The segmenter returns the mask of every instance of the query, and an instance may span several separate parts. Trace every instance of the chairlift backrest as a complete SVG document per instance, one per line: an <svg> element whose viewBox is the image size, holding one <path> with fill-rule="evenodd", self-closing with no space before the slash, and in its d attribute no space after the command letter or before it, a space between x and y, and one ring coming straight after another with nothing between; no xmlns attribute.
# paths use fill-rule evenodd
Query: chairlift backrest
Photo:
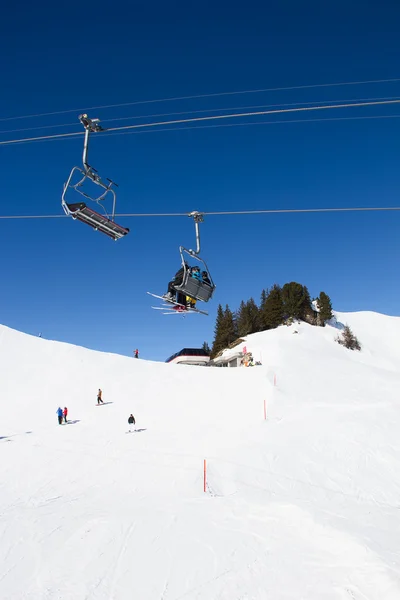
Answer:
<svg viewBox="0 0 400 600"><path fill-rule="evenodd" d="M175 287L176 290L186 295L201 301L207 302L212 297L215 287L214 287L191 276L190 272L186 271L181 285Z"/></svg>

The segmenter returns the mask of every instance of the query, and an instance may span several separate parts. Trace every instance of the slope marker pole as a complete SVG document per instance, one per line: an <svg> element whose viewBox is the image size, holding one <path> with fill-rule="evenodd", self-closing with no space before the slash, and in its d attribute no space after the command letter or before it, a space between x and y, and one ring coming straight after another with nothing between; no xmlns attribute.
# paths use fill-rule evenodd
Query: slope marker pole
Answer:
<svg viewBox="0 0 400 600"><path fill-rule="evenodd" d="M268 419L267 418L267 406L266 399L264 399L264 420Z"/></svg>
<svg viewBox="0 0 400 600"><path fill-rule="evenodd" d="M204 492L206 492L207 478L207 468L206 459L204 459L203 472L203 488Z"/></svg>

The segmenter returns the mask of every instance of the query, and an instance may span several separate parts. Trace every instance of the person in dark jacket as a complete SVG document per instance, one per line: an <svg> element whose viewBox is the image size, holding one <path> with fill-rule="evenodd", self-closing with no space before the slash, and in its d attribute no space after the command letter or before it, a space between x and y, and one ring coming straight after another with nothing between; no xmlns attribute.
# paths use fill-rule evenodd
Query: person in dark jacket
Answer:
<svg viewBox="0 0 400 600"><path fill-rule="evenodd" d="M129 418L128 419L128 423L130 427L133 425L135 425L135 419L133 415L134 414L130 414ZM129 431L131 430L130 428Z"/></svg>
<svg viewBox="0 0 400 600"><path fill-rule="evenodd" d="M178 286L182 283L185 271L189 269L189 266L185 261L184 264L176 273L174 277L168 284L168 289L167 293L163 297L167 300L175 300L176 295L176 291L174 287Z"/></svg>
<svg viewBox="0 0 400 600"><path fill-rule="evenodd" d="M202 281L207 284L210 285L211 285L211 282L208 275L207 271L202 271Z"/></svg>

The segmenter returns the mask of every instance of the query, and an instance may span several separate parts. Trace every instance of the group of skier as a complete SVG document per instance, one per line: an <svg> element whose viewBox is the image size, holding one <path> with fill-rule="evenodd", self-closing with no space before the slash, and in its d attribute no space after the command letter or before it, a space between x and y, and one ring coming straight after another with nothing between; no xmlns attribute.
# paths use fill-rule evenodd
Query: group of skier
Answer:
<svg viewBox="0 0 400 600"><path fill-rule="evenodd" d="M65 406L63 410L61 407L58 407L57 412L56 410L58 421L58 423L62 426L63 422L68 423L67 417L68 415L68 408L66 407ZM104 402L102 398L102 391L99 387L97 395L97 404L104 404ZM128 419L128 422L129 426L137 424L135 418L132 413L131 413Z"/></svg>
<svg viewBox="0 0 400 600"><path fill-rule="evenodd" d="M63 410L61 407L58 407L57 412L58 422L61 426L64 420L65 423L67 423L68 410L65 406Z"/></svg>

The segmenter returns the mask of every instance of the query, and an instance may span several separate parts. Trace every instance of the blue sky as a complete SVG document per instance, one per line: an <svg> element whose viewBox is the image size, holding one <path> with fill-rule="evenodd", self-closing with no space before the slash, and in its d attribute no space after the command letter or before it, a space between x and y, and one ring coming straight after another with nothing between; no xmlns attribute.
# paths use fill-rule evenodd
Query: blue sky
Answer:
<svg viewBox="0 0 400 600"><path fill-rule="evenodd" d="M202 227L202 253L218 286L214 298L207 306L211 316L165 317L150 308L154 303L145 291L161 293L179 265L178 245L194 246L194 226L187 217L119 219L132 233L117 243L70 219L0 221L1 268L0 322L16 329L101 350L129 354L138 346L142 357L161 361L182 347L212 342L217 303L237 308L241 299L258 298L263 287L295 280L307 286L314 297L323 289L331 296L335 309L342 311L371 310L400 316L398 266L400 250L398 212L206 217ZM89 107L204 94L400 77L398 31L400 7L392 4L339 3L326 8L319 3L246 3L246 7L223 2L189 6L182 3L117 3L56 6L7 7L0 25L0 48L3 58L0 118L77 109L68 113L37 118L0 120L1 139L80 130L78 114ZM267 121L400 115L397 105L390 107L347 109L328 113L248 119L252 126L207 127L92 138L90 160L103 176L117 181L117 211L145 213L259 209L399 205L399 149L400 119L338 120L258 124ZM82 138L0 147L2 171L0 214L62 214L60 199L63 185L73 165L80 163ZM187 111L400 96L400 81L391 83L302 89L143 104L90 111L105 127L134 123L112 119ZM60 124L60 128L17 132L11 130Z"/></svg>

